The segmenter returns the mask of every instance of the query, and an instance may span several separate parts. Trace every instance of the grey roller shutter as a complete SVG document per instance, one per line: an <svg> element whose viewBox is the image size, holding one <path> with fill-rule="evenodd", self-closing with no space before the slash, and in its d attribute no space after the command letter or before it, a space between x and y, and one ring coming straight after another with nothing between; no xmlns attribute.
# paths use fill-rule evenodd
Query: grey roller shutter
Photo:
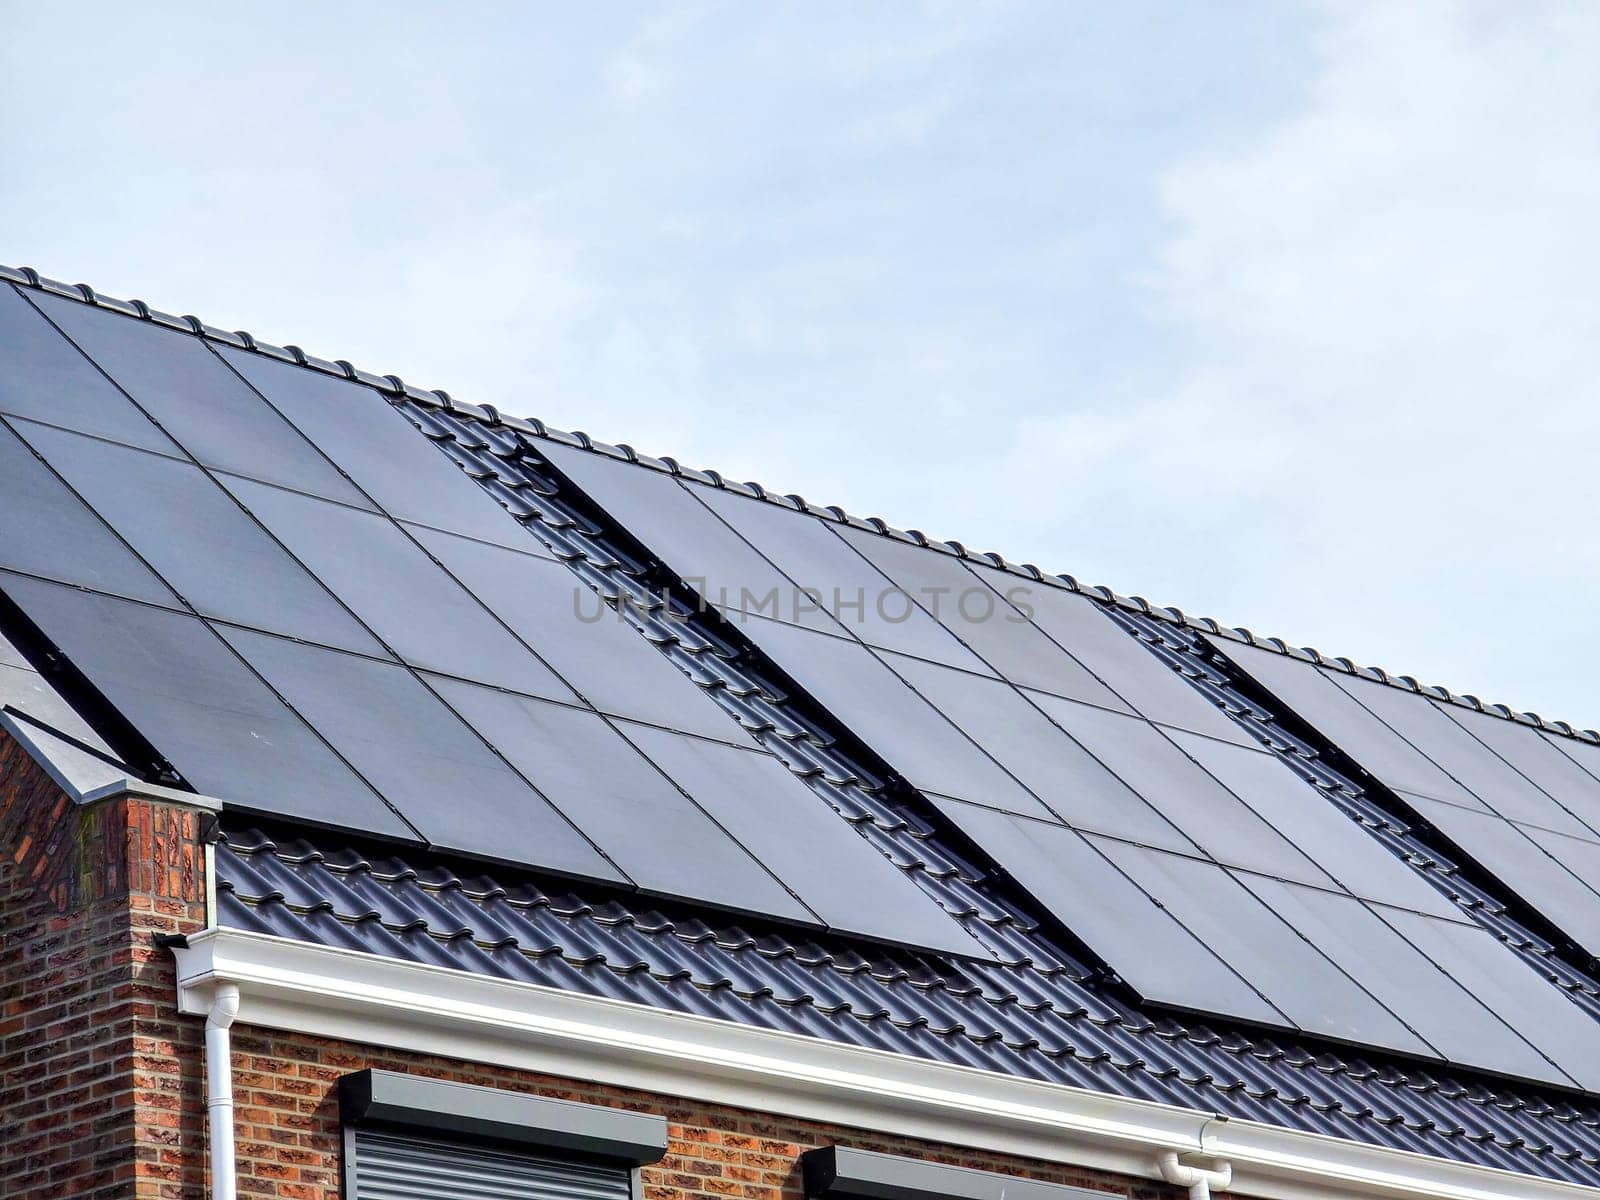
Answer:
<svg viewBox="0 0 1600 1200"><path fill-rule="evenodd" d="M354 1200L631 1200L631 1169L625 1165L606 1165L478 1144L368 1128L354 1130Z"/></svg>

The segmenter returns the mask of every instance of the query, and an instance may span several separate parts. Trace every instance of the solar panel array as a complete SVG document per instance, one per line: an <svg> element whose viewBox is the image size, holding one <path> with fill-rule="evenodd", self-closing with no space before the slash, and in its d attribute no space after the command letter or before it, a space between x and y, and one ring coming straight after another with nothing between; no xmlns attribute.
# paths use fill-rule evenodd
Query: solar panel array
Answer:
<svg viewBox="0 0 1600 1200"><path fill-rule="evenodd" d="M1274 652L1218 640L1214 644L1288 708L1332 740L1339 749L1474 860L1498 878L1590 954L1600 954L1600 746L1565 737Z"/></svg>
<svg viewBox="0 0 1600 1200"><path fill-rule="evenodd" d="M566 566L372 389L86 305L4 286L0 307L0 591L93 686L195 789L247 810L338 826L905 944L976 954L981 950L948 915L638 634L603 612Z"/></svg>
<svg viewBox="0 0 1600 1200"><path fill-rule="evenodd" d="M1148 1000L1564 1084L1600 1086L1600 1026L1350 819L1086 597L923 547L551 441L539 452L745 634L776 667L950 819Z"/></svg>
<svg viewBox="0 0 1600 1200"><path fill-rule="evenodd" d="M27 656L0 642L0 688L86 753L96 779L136 744L70 720L33 666L53 647L189 785L235 806L935 950L980 954L979 944L637 632L597 605L572 568L369 387L58 297L5 287L0 308L0 588ZM922 796L1148 1001L1559 1084L1600 1090L1600 1026L1229 717L1204 680L1187 678L1089 598L956 556L550 441L535 445L613 539L620 533L728 618L776 689L805 692L826 725L855 740ZM1600 749L1271 653L1216 642L1241 670L1583 946L1600 948Z"/></svg>

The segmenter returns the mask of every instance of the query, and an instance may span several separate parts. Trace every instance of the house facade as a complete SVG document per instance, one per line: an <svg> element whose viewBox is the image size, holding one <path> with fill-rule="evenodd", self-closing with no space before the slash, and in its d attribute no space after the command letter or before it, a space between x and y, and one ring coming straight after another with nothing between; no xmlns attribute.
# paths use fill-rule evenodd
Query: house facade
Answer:
<svg viewBox="0 0 1600 1200"><path fill-rule="evenodd" d="M0 271L0 1188L4 1196L866 1198L1134 1195L1549 1197L1584 1194L1600 1181L1600 991L1590 946L1600 946L1600 738L845 514L184 319L7 268Z"/></svg>

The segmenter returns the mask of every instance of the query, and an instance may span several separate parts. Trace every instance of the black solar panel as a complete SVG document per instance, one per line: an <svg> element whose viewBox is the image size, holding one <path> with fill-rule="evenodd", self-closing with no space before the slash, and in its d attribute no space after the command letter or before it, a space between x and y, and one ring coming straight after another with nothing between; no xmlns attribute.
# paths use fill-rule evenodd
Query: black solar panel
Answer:
<svg viewBox="0 0 1600 1200"><path fill-rule="evenodd" d="M1213 639L1211 643L1293 711L1316 727L1319 732L1351 757L1361 767L1388 786L1471 807L1482 808L1477 798L1339 687L1324 671L1281 654Z"/></svg>
<svg viewBox="0 0 1600 1200"><path fill-rule="evenodd" d="M6 366L0 373L0 414L29 417L136 446L175 453L176 446L87 359L68 342L24 296L11 287L0 285L0 362ZM102 319L125 319L103 314Z"/></svg>
<svg viewBox="0 0 1600 1200"><path fill-rule="evenodd" d="M1538 908L1542 916L1592 953L1600 949L1600 835L1576 814L1592 812L1600 790L1589 775L1538 731L1497 718L1444 707L1427 697L1373 681L1355 679L1270 651L1218 642L1219 646L1305 720L1333 737L1341 749L1435 827L1471 859ZM1574 755L1584 753L1584 744L1572 742Z"/></svg>
<svg viewBox="0 0 1600 1200"><path fill-rule="evenodd" d="M0 567L158 604L177 605L176 596L120 541L95 512L82 503L13 431L43 428L30 422L16 421L0 426L0 509L6 516L0 523Z"/></svg>
<svg viewBox="0 0 1600 1200"><path fill-rule="evenodd" d="M392 405L383 402L368 388L248 352L219 347L217 352L388 515L519 548L526 546L527 534L492 498L427 442ZM336 483L305 489L326 499L345 500L347 490Z"/></svg>
<svg viewBox="0 0 1600 1200"><path fill-rule="evenodd" d="M1559 1037L1537 1047L1511 1030L1506 1015L1474 1000L1464 976L1495 972L1559 1000L1546 1017L1583 1044L1593 1022L1316 790L1119 620L1082 596L1043 583L977 621L946 607L937 621L920 601L913 620L893 629L844 609L847 638L761 617L743 623L744 634L834 719L931 800L1148 1000L1178 1007L1200 1007L1248 1020L1567 1084L1585 1072L1559 1052ZM678 514L658 545L640 538L681 580L714 579L725 592L749 585L740 564L753 562L762 581L773 564L821 596L856 595L871 584L868 559L906 594L939 593L982 578L997 596L1018 577L956 562L932 549L914 547L851 530L795 510L561 447L552 454L602 509L637 516L649 502ZM1461 786L1369 713L1329 679L1295 682L1328 693L1347 732L1408 763L1411 779L1448 796ZM1406 930L1433 931L1432 921L1483 936L1432 938L1471 960L1455 974L1409 940ZM1342 961L1317 945L1326 925L1360 927L1373 946ZM697 497L743 538L736 544L682 500ZM1014 639L1004 628L1026 605L1032 633ZM1457 1008L1447 1022L1417 1011L1441 1002ZM1378 969L1396 975L1381 986L1367 976ZM1036 655L1048 668L1036 674L1026 666ZM991 676L996 661L1018 673Z"/></svg>
<svg viewBox="0 0 1600 1200"><path fill-rule="evenodd" d="M843 627L822 611L817 601L798 594L795 584L669 476L611 461L594 454L556 444L541 444L539 451L589 495L603 499L604 510L635 538L671 565L694 563L688 571L696 590L712 605L729 611L735 619L749 611L840 635Z"/></svg>
<svg viewBox="0 0 1600 1200"><path fill-rule="evenodd" d="M553 699L576 700L575 694L493 614L433 563L420 545L388 518L263 484L230 478L225 485L379 638L412 666Z"/></svg>
<svg viewBox="0 0 1600 1200"><path fill-rule="evenodd" d="M1048 697L1042 701L1060 725L1072 732L1135 792L1164 814L1167 820L1214 861L1319 885L1330 881L1324 871L1239 797L1232 793L1169 736L1147 722ZM1188 746L1211 759L1258 754L1235 745L1195 738L1202 746ZM1280 791L1301 790L1305 807L1324 803L1275 761L1275 785ZM1396 875L1406 870L1370 845L1362 847L1375 865L1386 865Z"/></svg>
<svg viewBox="0 0 1600 1200"><path fill-rule="evenodd" d="M752 621L744 628L759 648L845 726L917 787L1019 813L1050 817L1050 810L859 641L820 634L776 621Z"/></svg>
<svg viewBox="0 0 1600 1200"><path fill-rule="evenodd" d="M1281 837L1315 861L1316 876L1299 876L1303 882L1320 885L1330 878L1351 894L1452 919L1459 918L1459 910L1418 874L1386 854L1373 855L1373 836L1317 794L1311 785L1287 771L1276 757L1264 751L1251 751L1197 735L1175 732L1172 739L1193 759L1252 810ZM1294 870L1284 870L1284 878L1296 878Z"/></svg>
<svg viewBox="0 0 1600 1200"><path fill-rule="evenodd" d="M1026 596L1035 624L1100 678L1136 712L1156 723L1254 747L1253 739L1118 626L1089 599L1057 587L1040 584L1028 589ZM1001 590L1016 588L1017 578L989 568L975 567L975 572Z"/></svg>
<svg viewBox="0 0 1600 1200"><path fill-rule="evenodd" d="M1582 768L1576 760L1559 750L1555 741L1526 726L1454 705L1438 705L1439 710L1491 750L1534 785L1558 803L1585 828L1568 832L1593 839L1600 828L1600 782ZM1561 739L1580 751L1586 746L1569 738Z"/></svg>
<svg viewBox="0 0 1600 1200"><path fill-rule="evenodd" d="M740 843L794 889L801 901L830 927L906 943L971 953L974 947L957 926L901 873L883 871L882 856L770 755L722 743L676 736L660 729L625 724L624 733Z"/></svg>
<svg viewBox="0 0 1600 1200"><path fill-rule="evenodd" d="M1499 1016L1478 1001L1472 992L1387 923L1374 908L1353 904L1332 893L1252 877L1247 884L1281 917L1303 933L1330 959L1390 1010L1398 1015L1443 1058L1512 1074L1562 1083L1570 1079ZM1522 969L1481 930L1469 930L1483 935L1479 949L1500 968ZM1569 1004L1572 1014L1562 1014L1566 1026L1576 1027L1589 1020Z"/></svg>
<svg viewBox="0 0 1600 1200"><path fill-rule="evenodd" d="M410 672L400 666L254 632L226 628L222 635L314 728L436 847L517 862L526 862L579 875L622 881L623 877L580 832L511 769L431 691ZM336 808L326 815L337 823Z"/></svg>
<svg viewBox="0 0 1600 1200"><path fill-rule="evenodd" d="M1273 1004L1294 1028L1407 1053L1428 1054L1431 1048L1359 984L1316 948L1317 944L1258 900L1234 874L1212 862L1099 838L1090 840L1128 876ZM1336 896L1354 918L1363 908L1357 900Z"/></svg>
<svg viewBox="0 0 1600 1200"><path fill-rule="evenodd" d="M1441 710L1429 699L1376 682L1330 676L1336 683L1468 790L1485 806L1507 819L1590 839L1600 837Z"/></svg>
<svg viewBox="0 0 1600 1200"><path fill-rule="evenodd" d="M758 503L717 489L695 488L690 494L708 506L789 579L788 592L812 591L838 623L868 645L916 656L985 675L991 670L923 607L930 598L916 590L898 586L822 523L813 519L795 520L794 515L771 504Z"/></svg>
<svg viewBox="0 0 1600 1200"><path fill-rule="evenodd" d="M160 735L156 748L201 793L223 795L254 809L405 837L412 831L197 617L45 582L0 575L0 589L26 612L48 637L137 729Z"/></svg>
<svg viewBox="0 0 1600 1200"><path fill-rule="evenodd" d="M440 679L433 682L444 699L597 846L640 887L673 897L691 894L741 910L801 920L815 918L765 867L743 848L657 768L610 723L596 713L458 681ZM711 779L699 779L696 784L714 785ZM800 787L802 802L810 799Z"/></svg>
<svg viewBox="0 0 1600 1200"><path fill-rule="evenodd" d="M1174 1005L1204 1012L1224 1013L1263 1024L1290 1027L1293 1023L1216 953L1182 925L1174 914L1154 901L1078 832L1062 826L949 800L937 800L942 811L971 836L1025 888L1064 920L1089 947L1104 956L1134 989L1146 996L1175 995ZM1140 954L1125 953L1129 945L1140 946Z"/></svg>
<svg viewBox="0 0 1600 1200"><path fill-rule="evenodd" d="M628 626L561 563L443 532L417 528L411 531L421 545L528 645L535 646L568 686L603 712L746 745L751 741L739 724L711 703L685 703L685 678L666 658Z"/></svg>
<svg viewBox="0 0 1600 1200"><path fill-rule="evenodd" d="M880 569L897 585L913 595L996 672L1019 685L1118 710L1130 711L1120 698L1080 662L1041 631L1026 615L1033 587L1016 576L997 581L998 590L953 556L929 551L845 526L837 533ZM1018 609L1005 597L1007 591L1025 608Z"/></svg>
<svg viewBox="0 0 1600 1200"><path fill-rule="evenodd" d="M319 451L269 406L199 338L126 319L70 300L41 293L34 302L159 425L200 463L356 504L365 504L360 494Z"/></svg>
<svg viewBox="0 0 1600 1200"><path fill-rule="evenodd" d="M386 399L367 387L81 304L39 295L45 314L9 286L0 291L0 503L0 588L127 722L116 734L169 759L183 781L238 808L333 825L768 916L971 955L982 948L660 651ZM709 525L727 530L707 508L678 492Z"/></svg>
<svg viewBox="0 0 1600 1200"><path fill-rule="evenodd" d="M80 496L201 615L379 655L383 649L317 580L300 565L207 474L192 463L118 445L66 431L37 426L23 431L29 442Z"/></svg>

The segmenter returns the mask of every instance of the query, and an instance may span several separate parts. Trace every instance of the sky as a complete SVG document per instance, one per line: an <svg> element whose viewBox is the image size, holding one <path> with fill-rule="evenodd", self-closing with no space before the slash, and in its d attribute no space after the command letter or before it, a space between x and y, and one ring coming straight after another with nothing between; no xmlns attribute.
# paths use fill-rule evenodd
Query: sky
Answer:
<svg viewBox="0 0 1600 1200"><path fill-rule="evenodd" d="M0 260L495 406L1041 567L1578 725L1600 726L1595 598L1600 591L1600 220L1600 5L1583 3L747 4L602 5L331 3L286 14L282 6L0 3Z"/></svg>

